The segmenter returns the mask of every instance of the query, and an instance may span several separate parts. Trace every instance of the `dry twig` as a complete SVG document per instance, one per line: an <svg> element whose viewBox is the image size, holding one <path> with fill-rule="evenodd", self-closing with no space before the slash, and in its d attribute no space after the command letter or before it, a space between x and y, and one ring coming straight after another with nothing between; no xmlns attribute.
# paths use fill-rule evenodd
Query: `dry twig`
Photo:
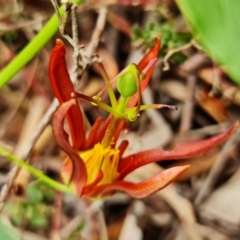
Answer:
<svg viewBox="0 0 240 240"><path fill-rule="evenodd" d="M85 209L83 214L75 216L68 224L61 229L61 233L60 234L62 239L68 239L72 234L84 220L83 215L85 216L94 215L94 214L100 212L98 211L102 211L101 209L104 202L105 201L99 200L95 202L94 202L88 207ZM101 238L105 240L108 238ZM105 231L104 235L107 233ZM103 224L105 225L105 221ZM106 230L102 230L104 231ZM104 222L104 219L103 220Z"/></svg>
<svg viewBox="0 0 240 240"><path fill-rule="evenodd" d="M169 70L169 65L168 61L171 56L176 53L187 49L193 46L197 48L201 49L199 45L197 44L195 40L191 40L190 42L179 47L172 49L170 49L163 59L163 65L164 63L163 71L165 71Z"/></svg>
<svg viewBox="0 0 240 240"><path fill-rule="evenodd" d="M196 76L192 74L189 74L187 78L187 96L184 104L182 113L181 118L180 132L183 133L188 131L191 127L191 123L193 114L194 104L194 96L196 84Z"/></svg>
<svg viewBox="0 0 240 240"><path fill-rule="evenodd" d="M239 138L240 130L239 128L236 132L225 144L215 163L211 169L200 190L195 200L195 204L198 205L202 203L212 190L223 169L225 166L226 160L229 155L233 152L236 147L237 143L239 143Z"/></svg>

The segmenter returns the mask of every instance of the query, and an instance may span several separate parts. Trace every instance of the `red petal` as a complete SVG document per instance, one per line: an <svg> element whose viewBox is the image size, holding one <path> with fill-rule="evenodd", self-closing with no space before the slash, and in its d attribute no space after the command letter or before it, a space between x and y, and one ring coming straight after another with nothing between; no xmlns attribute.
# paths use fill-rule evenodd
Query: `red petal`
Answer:
<svg viewBox="0 0 240 240"><path fill-rule="evenodd" d="M107 184L95 187L91 193L89 195L90 197L94 197L107 195L110 194L115 191L120 191L125 192L134 198L143 198L148 196L158 191L177 179L184 171L190 167L189 165L184 165L186 166L179 166L175 167L165 170L164 171L149 179L137 184L124 181L117 181L111 184Z"/></svg>
<svg viewBox="0 0 240 240"><path fill-rule="evenodd" d="M175 145L170 151L166 151L161 148L154 149L134 154L122 159L119 163L118 171L120 172L120 179L124 178L127 174L140 167L149 163L154 162L165 160L177 160L186 158L190 158L199 156L203 154L212 148L220 144L228 139L236 130L239 125L239 121L236 121L228 131L222 133L207 139L193 142L188 142L182 143Z"/></svg>
<svg viewBox="0 0 240 240"><path fill-rule="evenodd" d="M151 60L158 57L158 55L160 48L161 43L159 38L158 38L154 46L144 57L137 65L139 70L141 71L145 70L144 69L148 64ZM141 81L141 93L143 93L143 92L147 86L150 80L153 70L154 66L152 66L147 73L146 77ZM136 105L138 98L138 94L136 93L131 99L128 105L128 107L132 107Z"/></svg>
<svg viewBox="0 0 240 240"><path fill-rule="evenodd" d="M129 144L128 140L123 140L120 144L118 148L119 150L119 159L123 158L122 157L122 156L127 148Z"/></svg>
<svg viewBox="0 0 240 240"><path fill-rule="evenodd" d="M55 97L59 100L60 104L69 100L72 99L72 95L75 91L68 72L65 60L65 49L62 41L58 39L54 48L51 55L49 65L49 75L50 81ZM78 150L82 144L85 140L85 134L82 116L81 111L78 104L76 104L70 108L67 114L67 119L69 126L71 134L72 141L72 145Z"/></svg>
<svg viewBox="0 0 240 240"><path fill-rule="evenodd" d="M110 114L107 119L106 119L104 123L101 127L97 133L94 144L97 143L101 142L104 136L108 126L112 118L112 115Z"/></svg>
<svg viewBox="0 0 240 240"><path fill-rule="evenodd" d="M157 38L156 42L153 48L151 49L150 50L137 65L140 71L144 70L144 69L152 59L158 57L158 55L160 48L161 43L159 38Z"/></svg>
<svg viewBox="0 0 240 240"><path fill-rule="evenodd" d="M76 104L76 101L73 99L69 101L64 103L63 103L55 113L53 117L53 134L58 144L69 156L71 160L73 165L73 169L72 174L70 179L70 183L71 181L75 182L77 190L78 195L81 195L83 187L85 186L87 179L87 173L85 165L83 161L76 150L73 148L71 146L66 138L66 133L63 127L64 125L64 119L70 108Z"/></svg>
<svg viewBox="0 0 240 240"><path fill-rule="evenodd" d="M102 171L103 170L100 170L96 179L90 184L85 187L84 187L83 191L82 196L87 196L98 183L102 180L104 175Z"/></svg>
<svg viewBox="0 0 240 240"><path fill-rule="evenodd" d="M85 150L89 149L93 147L95 143L97 133L100 126L102 122L102 118L98 118L94 123L93 127L92 127L88 137L84 144L81 148L81 150Z"/></svg>

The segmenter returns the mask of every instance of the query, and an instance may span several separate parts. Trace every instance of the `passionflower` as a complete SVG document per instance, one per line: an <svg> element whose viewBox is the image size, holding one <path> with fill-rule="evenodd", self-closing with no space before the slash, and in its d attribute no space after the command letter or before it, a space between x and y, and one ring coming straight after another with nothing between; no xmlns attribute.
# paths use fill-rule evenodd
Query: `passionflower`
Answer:
<svg viewBox="0 0 240 240"><path fill-rule="evenodd" d="M125 140L118 143L119 136L126 122L135 121L139 115L139 112L151 108L157 108L166 107L174 109L174 106L157 104L149 105L141 105L141 95L148 84L157 58L160 47L160 41L158 38L154 46L143 58L137 65L131 64L120 73L114 79L110 80L102 64L98 64L106 85L96 96L92 97L84 95L75 91L66 67L64 43L58 39L51 55L49 67L49 75L51 84L54 94L60 102L60 106L54 115L53 120L53 133L57 143L68 155L62 167L61 172L63 178L66 183L70 183L79 197L85 197L94 198L110 195L117 191L125 192L135 198L143 198L158 191L177 179L182 173L190 167L189 165L173 167L165 170L156 175L151 178L139 183L134 183L123 180L127 175L136 169L147 164L164 160L176 160L195 157L202 155L203 153L227 140L237 129L239 122L234 123L230 129L225 132L204 140L183 143L175 145L171 150L167 151L161 148L157 148L136 153L125 157L124 154L129 142ZM87 100L110 113L109 117L104 122L101 117L95 121L90 132L87 136L84 126L81 110L78 101L78 97ZM101 101L101 95L105 90L109 93L110 106ZM120 98L116 98L111 84L116 83ZM69 134L64 129L64 124L66 118L69 128Z"/></svg>

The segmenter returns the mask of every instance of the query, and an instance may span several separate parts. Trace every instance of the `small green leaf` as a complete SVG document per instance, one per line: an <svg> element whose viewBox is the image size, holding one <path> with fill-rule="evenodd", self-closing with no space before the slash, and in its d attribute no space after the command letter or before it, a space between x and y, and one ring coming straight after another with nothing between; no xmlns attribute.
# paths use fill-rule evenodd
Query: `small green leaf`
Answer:
<svg viewBox="0 0 240 240"><path fill-rule="evenodd" d="M34 184L30 184L27 188L26 191L26 195L30 203L38 203L42 202L43 198L43 193L38 189L38 185L33 183Z"/></svg>
<svg viewBox="0 0 240 240"><path fill-rule="evenodd" d="M37 229L41 229L46 227L48 223L47 219L43 214L39 214L33 218L32 219L30 223L33 228Z"/></svg>
<svg viewBox="0 0 240 240"><path fill-rule="evenodd" d="M143 37L142 34L142 33L137 25L134 25L133 28L134 40L136 40L142 37Z"/></svg>
<svg viewBox="0 0 240 240"><path fill-rule="evenodd" d="M164 57L169 50L175 48L179 47L191 41L192 37L193 36L189 33L183 32L177 32L174 28L174 23L172 22L166 22L161 24L153 22L148 22L145 28L140 30L139 26L135 25L134 27L133 36L133 41L139 42L143 42L145 48L149 48L152 47L152 44L157 37L161 37L161 49L160 53L159 53L161 57Z"/></svg>
<svg viewBox="0 0 240 240"><path fill-rule="evenodd" d="M85 227L86 226L86 222L83 220L79 225L76 230L78 231L82 231Z"/></svg>
<svg viewBox="0 0 240 240"><path fill-rule="evenodd" d="M18 33L16 32L8 32L4 34L1 36L1 39L7 43L10 43L17 40L18 36Z"/></svg>

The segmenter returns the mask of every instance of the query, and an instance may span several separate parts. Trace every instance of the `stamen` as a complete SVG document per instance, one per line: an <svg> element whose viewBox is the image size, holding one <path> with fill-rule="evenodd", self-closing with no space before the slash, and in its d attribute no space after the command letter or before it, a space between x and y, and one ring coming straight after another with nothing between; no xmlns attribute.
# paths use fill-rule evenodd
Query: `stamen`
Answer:
<svg viewBox="0 0 240 240"><path fill-rule="evenodd" d="M81 157L85 163L88 173L87 185L90 184L99 185L113 182L118 176L117 165L118 167L119 155L120 151L117 149L113 149L110 147L104 148L102 144L98 143L99 144L95 144L94 148L90 150L80 153ZM99 175L100 170L103 174L104 172L103 176Z"/></svg>
<svg viewBox="0 0 240 240"><path fill-rule="evenodd" d="M111 82L109 77L102 63L101 62L97 62L97 64L99 68L101 74L106 84L106 85L110 82ZM109 86L111 86L110 84L107 89L110 100L112 106L115 107L117 106L117 101L115 97L113 89ZM99 58L97 53L96 55L95 53L95 57Z"/></svg>
<svg viewBox="0 0 240 240"><path fill-rule="evenodd" d="M172 110L178 110L177 106L173 105L159 104L145 104L147 105L142 105L140 109L140 111L141 111L149 109L157 109L164 108L168 108Z"/></svg>
<svg viewBox="0 0 240 240"><path fill-rule="evenodd" d="M110 79L106 71L104 66L101 62L97 62L97 64L99 68L101 74L106 84L111 81L110 80ZM96 52L95 57L98 58L99 58L98 54Z"/></svg>
<svg viewBox="0 0 240 240"><path fill-rule="evenodd" d="M115 112L113 108L102 102L93 97L90 97L80 93L76 92L75 91L76 97L81 98L90 102L94 105L94 104L108 112L114 114L114 115L118 115L119 117L121 117L123 116L119 116L120 115L119 114Z"/></svg>
<svg viewBox="0 0 240 240"><path fill-rule="evenodd" d="M115 79L108 81L110 82L106 84L96 95L98 97L100 97L108 88L112 86L112 84L118 80L117 78L113 78Z"/></svg>
<svg viewBox="0 0 240 240"><path fill-rule="evenodd" d="M92 97L94 100L101 101L101 98L98 96L96 95ZM97 106L97 104L93 102L90 103L94 106Z"/></svg>

